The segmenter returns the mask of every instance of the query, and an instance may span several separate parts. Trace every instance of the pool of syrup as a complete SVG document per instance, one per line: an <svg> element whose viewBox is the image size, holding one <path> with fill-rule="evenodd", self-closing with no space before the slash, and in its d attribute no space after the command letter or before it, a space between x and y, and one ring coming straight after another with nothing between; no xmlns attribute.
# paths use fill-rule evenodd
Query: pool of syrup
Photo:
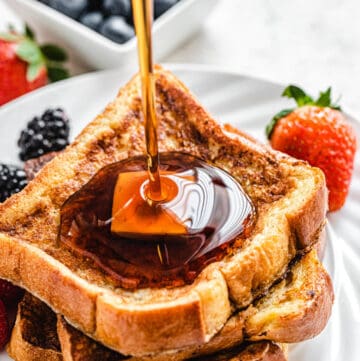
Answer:
<svg viewBox="0 0 360 361"><path fill-rule="evenodd" d="M146 156L140 156L115 163L103 168L83 187L66 201L61 210L61 222L59 241L76 252L91 259L121 287L129 289L149 287L178 286L192 282L205 266L224 257L235 238L248 236L255 216L253 205L236 180L226 172L188 154L170 152L160 154L160 171L161 181L167 195L161 202L154 202L147 198L146 189L148 182Z"/></svg>

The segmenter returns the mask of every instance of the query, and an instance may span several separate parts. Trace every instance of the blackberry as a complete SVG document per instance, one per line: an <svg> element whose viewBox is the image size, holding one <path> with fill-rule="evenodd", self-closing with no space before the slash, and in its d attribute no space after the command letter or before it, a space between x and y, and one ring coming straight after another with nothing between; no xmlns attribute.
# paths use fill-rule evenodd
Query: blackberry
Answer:
<svg viewBox="0 0 360 361"><path fill-rule="evenodd" d="M4 201L13 194L17 193L27 185L27 180L26 175L24 170L15 166L10 165L0 164L0 202Z"/></svg>
<svg viewBox="0 0 360 361"><path fill-rule="evenodd" d="M26 129L22 130L18 143L20 150L19 156L22 161L38 157L49 152L63 150L69 143L69 119L63 110L59 108L54 109L49 109L44 112L41 117L36 116L28 123Z"/></svg>

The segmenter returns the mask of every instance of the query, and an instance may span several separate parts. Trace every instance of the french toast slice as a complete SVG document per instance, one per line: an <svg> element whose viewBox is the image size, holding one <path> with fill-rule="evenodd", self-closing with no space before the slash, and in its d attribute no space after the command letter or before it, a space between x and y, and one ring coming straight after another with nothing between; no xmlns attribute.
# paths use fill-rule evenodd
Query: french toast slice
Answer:
<svg viewBox="0 0 360 361"><path fill-rule="evenodd" d="M82 333L71 326L60 316L58 327L59 336L61 344L61 348L64 361L119 361L123 360L136 361L151 361L159 359L165 361L179 360L205 361L203 360L212 361L234 361L238 360L258 361L274 360L278 361L287 360L287 345L283 344L279 344L271 341L249 342L244 342L234 347L216 351L214 353L196 357L198 356L183 359L180 353L172 355L164 353L163 355L147 357L132 357L124 356L103 346L86 336Z"/></svg>
<svg viewBox="0 0 360 361"><path fill-rule="evenodd" d="M256 206L257 220L250 237L238 244L222 261L211 264L204 269L193 284L175 288L145 289L129 291L120 288L88 259L77 256L57 242L60 208L64 201L83 185L103 166L144 152L144 131L140 108L141 104L139 77L134 77L119 93L117 98L92 122L87 126L69 147L45 166L26 188L0 205L0 276L21 286L45 302L55 311L65 316L67 321L98 341L123 354L139 356L206 343L221 329L234 311L246 307L257 297L265 292L275 280L285 273L289 263L297 253L311 248L324 224L327 195L323 173L318 169L274 151L240 132L235 133L215 122L180 81L159 66L156 71L158 134L160 151L177 151L188 152L231 173L240 183Z"/></svg>
<svg viewBox="0 0 360 361"><path fill-rule="evenodd" d="M86 336L82 333L71 326L64 320L62 316L58 316L58 329L56 326L56 316L54 312L43 303L31 295L27 293L19 304L17 316L15 324L7 350L10 356L16 361L42 361L46 360L55 361L119 361L129 359L129 358L107 348ZM236 348L223 351L216 355L205 356L208 361L232 361L286 361L286 346L263 340L262 342L248 343ZM54 336L57 336L58 331L61 347L58 338L54 343Z"/></svg>
<svg viewBox="0 0 360 361"><path fill-rule="evenodd" d="M236 356L235 360L265 360L272 355L272 349L277 355L276 361L284 359L283 353L279 353L279 347L270 341L261 344L249 342L248 338L255 339L297 341L301 339L310 337L318 333L326 322L331 310L332 294L327 295L321 289L331 287L329 277L315 255L315 251L311 251L293 264L287 273L286 278L280 280L270 288L269 292L258 300L246 310L242 311L243 316L238 315L231 318L224 327L206 346L181 350L145 357L127 357L110 350L89 338L68 324L62 315L58 315L57 330L59 341L53 342L56 331L56 316L44 303L27 293L19 306L16 322L8 349L11 356L16 360L27 361L45 359L46 352L50 352L49 359L54 360L54 349L58 358L61 353L64 361L119 361L125 359L135 361L177 361L202 357L207 360L229 360ZM237 336L242 333L245 337ZM41 359L41 350L44 354ZM31 348L36 349L30 353Z"/></svg>
<svg viewBox="0 0 360 361"><path fill-rule="evenodd" d="M142 358L136 358L124 356L103 346L85 335L68 324L62 316L58 316L58 327L56 327L56 316L54 312L43 303L31 295L27 293L19 305L15 324L7 350L10 356L16 361L100 361L142 360ZM200 358L193 358L190 360L227 361L286 361L287 349L286 345L280 345L270 341L262 341L260 342L247 342L231 349L220 351L215 354L204 356ZM57 337L57 331L59 333L60 343Z"/></svg>

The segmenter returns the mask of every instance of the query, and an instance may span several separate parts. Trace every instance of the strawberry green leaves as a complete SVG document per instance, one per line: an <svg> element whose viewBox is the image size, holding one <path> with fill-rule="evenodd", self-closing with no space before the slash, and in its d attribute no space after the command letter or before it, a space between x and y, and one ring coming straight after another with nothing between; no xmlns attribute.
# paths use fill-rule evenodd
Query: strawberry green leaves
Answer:
<svg viewBox="0 0 360 361"><path fill-rule="evenodd" d="M7 33L0 33L0 39L10 42L13 42L17 44L15 52L17 56L28 64L26 76L28 81L32 82L39 76L42 69L47 70L48 78L52 82L64 79L70 76L63 64L67 59L67 55L64 50L53 44L47 44L40 46L36 43L34 32L26 25L25 30L25 34L23 35L18 34L11 30Z"/></svg>
<svg viewBox="0 0 360 361"><path fill-rule="evenodd" d="M16 54L19 58L28 63L27 71L26 76L28 81L31 82L35 80L39 76L41 69L45 67L45 59L42 53L36 43L31 38L25 37L17 42L17 47L15 51Z"/></svg>
<svg viewBox="0 0 360 361"><path fill-rule="evenodd" d="M282 96L295 99L296 102L299 107L301 106L308 105L312 104L314 102L312 98L308 95L300 88L296 86L292 85L290 85L283 91Z"/></svg>
<svg viewBox="0 0 360 361"><path fill-rule="evenodd" d="M21 36L17 34L9 32L8 33L4 32L0 32L0 39L9 42L16 42L20 40L21 38Z"/></svg>
<svg viewBox="0 0 360 361"><path fill-rule="evenodd" d="M53 82L59 81L65 79L69 77L69 73L65 68L53 66L49 66L48 69L48 75L49 79Z"/></svg>
<svg viewBox="0 0 360 361"><path fill-rule="evenodd" d="M35 42L27 38L26 38L21 41L18 44L16 51L17 56L21 59L25 61L30 64L40 62L44 60L41 52L39 48Z"/></svg>
<svg viewBox="0 0 360 361"><path fill-rule="evenodd" d="M286 87L282 94L282 96L290 98L295 100L299 108L300 106L310 105L324 107L329 107L337 110L341 110L338 104L333 104L331 98L331 86L324 92L320 92L319 97L315 101L311 96L307 94L300 88L294 85L290 85Z"/></svg>
<svg viewBox="0 0 360 361"><path fill-rule="evenodd" d="M332 104L331 95L331 86L325 91L320 93L316 101L314 98L307 94L300 88L294 85L290 85L285 88L282 94L283 97L287 97L291 99L294 99L298 107L307 106L329 107L330 108L341 111L341 107L336 102ZM292 108L290 109L286 109L281 111L274 116L266 127L265 132L268 139L270 139L275 126L280 119L286 116L297 108Z"/></svg>
<svg viewBox="0 0 360 361"><path fill-rule="evenodd" d="M270 140L271 135L276 124L280 119L286 116L292 112L293 112L294 108L290 108L292 109L285 109L276 114L271 120L269 124L266 126L265 131L266 135Z"/></svg>
<svg viewBox="0 0 360 361"><path fill-rule="evenodd" d="M41 71L44 67L44 63L42 62L38 62L40 63L33 63L29 64L27 70L26 75L26 79L30 82L34 81L39 75Z"/></svg>
<svg viewBox="0 0 360 361"><path fill-rule="evenodd" d="M49 79L54 82L65 79L69 77L69 72L63 67L62 63L68 60L66 52L58 46L51 44L46 44L40 47L43 55L45 56Z"/></svg>
<svg viewBox="0 0 360 361"><path fill-rule="evenodd" d="M30 39L35 40L35 35L32 29L26 24L25 27L25 33L26 37Z"/></svg>
<svg viewBox="0 0 360 361"><path fill-rule="evenodd" d="M48 60L62 62L67 60L67 55L63 49L55 45L50 44L46 44L42 46L41 45L41 50Z"/></svg>
<svg viewBox="0 0 360 361"><path fill-rule="evenodd" d="M341 111L341 107L337 104L337 100L335 103L332 103L331 96L331 87L330 87L324 92L320 92L319 98L315 101L315 105L322 107L329 107L333 109Z"/></svg>

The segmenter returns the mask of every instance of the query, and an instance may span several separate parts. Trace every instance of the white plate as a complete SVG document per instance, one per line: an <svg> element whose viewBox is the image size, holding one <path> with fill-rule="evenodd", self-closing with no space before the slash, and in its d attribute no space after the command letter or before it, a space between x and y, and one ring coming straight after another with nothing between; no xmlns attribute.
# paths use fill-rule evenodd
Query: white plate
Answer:
<svg viewBox="0 0 360 361"><path fill-rule="evenodd" d="M137 64L136 43L135 37L123 44L118 44L108 39L69 17L35 0L5 0L8 6L12 8L35 32L46 40L54 42L71 51L71 55L75 57L74 62L80 62L95 69L104 69ZM169 53L193 34L202 24L218 0L181 0L156 20L153 27L154 59L158 59Z"/></svg>
<svg viewBox="0 0 360 361"><path fill-rule="evenodd" d="M346 204L342 210L329 216L328 235L328 245L324 262L332 277L335 289L336 299L331 320L323 333L314 339L291 347L290 361L358 361L360 357L360 307L359 303L360 287L360 204L360 159L357 155L354 175L349 197ZM36 91L9 104L0 109L0 162L18 163L16 141L20 131L31 117L38 114L50 106L63 106L72 119L72 137L80 131L115 95L120 87L132 76L118 70L94 73L67 80ZM288 104L288 101L280 98L283 86L265 81L200 66L170 65L169 67L181 78L198 97L202 103L219 121L228 122L245 130L264 141L264 128L271 116ZM360 139L360 124L351 119L351 121ZM10 360L4 354L0 354L0 360Z"/></svg>

